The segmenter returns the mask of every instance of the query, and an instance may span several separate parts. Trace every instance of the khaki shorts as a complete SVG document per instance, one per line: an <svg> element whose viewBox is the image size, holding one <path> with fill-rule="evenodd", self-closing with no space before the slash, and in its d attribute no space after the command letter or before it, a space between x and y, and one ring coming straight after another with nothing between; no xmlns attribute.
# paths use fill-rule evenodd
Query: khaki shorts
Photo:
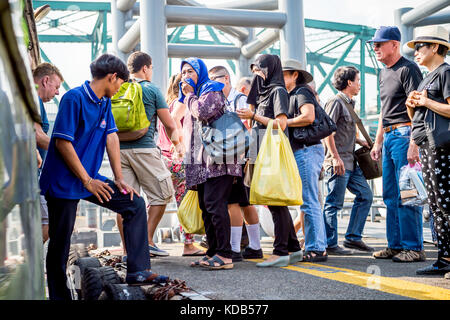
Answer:
<svg viewBox="0 0 450 320"><path fill-rule="evenodd" d="M171 176L171 172L168 170L161 157L161 152L159 148L136 148L134 149L123 149L120 151L121 157L121 165L124 180L133 187L136 191L140 192L141 187L144 192L150 205L165 205L171 202L175 192Z"/></svg>

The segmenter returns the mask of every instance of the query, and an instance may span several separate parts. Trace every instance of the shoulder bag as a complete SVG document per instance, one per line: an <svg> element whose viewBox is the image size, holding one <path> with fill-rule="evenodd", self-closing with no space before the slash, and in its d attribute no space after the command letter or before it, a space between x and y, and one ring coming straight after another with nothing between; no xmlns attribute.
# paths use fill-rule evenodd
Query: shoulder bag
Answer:
<svg viewBox="0 0 450 320"><path fill-rule="evenodd" d="M292 130L293 138L298 142L307 145L312 145L320 143L322 139L328 136L337 130L336 124L334 122L328 115L325 111L318 103L314 103L315 119L312 124L307 126L301 127L294 127L293 132ZM295 94L298 94L303 87L300 87Z"/></svg>
<svg viewBox="0 0 450 320"><path fill-rule="evenodd" d="M238 113L226 111L221 117L210 123L206 122L202 122L201 130L200 134L205 151L212 159L214 163L219 164L232 162L235 163L235 159L243 159L249 148L252 141L252 137L247 129L237 114Z"/></svg>
<svg viewBox="0 0 450 320"><path fill-rule="evenodd" d="M374 161L371 157L370 152L373 146L373 143L370 137L364 127L361 120L356 113L351 105L344 99L340 98L343 102L353 119L356 123L360 131L368 143L371 148L363 147L355 151L355 157L363 173L364 177L368 180L378 178L382 176L382 156L378 161Z"/></svg>

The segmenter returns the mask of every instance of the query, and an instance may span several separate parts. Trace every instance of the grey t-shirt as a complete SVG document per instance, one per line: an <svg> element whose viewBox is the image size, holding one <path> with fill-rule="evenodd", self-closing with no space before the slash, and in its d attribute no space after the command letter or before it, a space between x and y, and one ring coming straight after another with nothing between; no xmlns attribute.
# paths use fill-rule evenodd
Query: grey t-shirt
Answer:
<svg viewBox="0 0 450 320"><path fill-rule="evenodd" d="M160 109L168 108L168 107L163 95L157 86L146 80L136 79L140 84L142 86L143 100L147 117L150 122L150 126L146 134L142 137L134 141L124 142L120 142L120 149L145 148L156 148L156 143L154 138L154 134L156 129L157 115L157 110Z"/></svg>
<svg viewBox="0 0 450 320"><path fill-rule="evenodd" d="M347 97L342 93L338 93L335 97L328 101L325 107L325 110L332 120L336 123L337 129L336 133L334 135L335 145L340 157L344 163L345 169L350 171L354 171L354 165L355 161L354 152L356 140L356 124L346 106L344 100L345 98L354 108L355 102ZM333 166L331 153L329 149L325 148L326 156L325 154L324 168L327 169L331 166Z"/></svg>

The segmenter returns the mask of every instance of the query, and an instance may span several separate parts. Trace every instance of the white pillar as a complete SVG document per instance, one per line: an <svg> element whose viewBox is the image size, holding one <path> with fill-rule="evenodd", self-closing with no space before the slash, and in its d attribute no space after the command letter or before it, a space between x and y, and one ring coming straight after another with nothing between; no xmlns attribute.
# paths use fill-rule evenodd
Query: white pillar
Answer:
<svg viewBox="0 0 450 320"><path fill-rule="evenodd" d="M117 9L117 0L111 0L111 4L112 26L112 37L113 53L121 59L126 63L127 55L121 51L118 47L118 43L121 38L125 32L126 13L123 12Z"/></svg>
<svg viewBox="0 0 450 320"><path fill-rule="evenodd" d="M414 60L414 50L411 49L405 45L406 43L407 42L413 39L413 35L414 27L410 25L406 25L402 23L402 16L407 12L413 10L413 8L400 8L395 10L394 11L394 19L395 25L399 28L401 35L401 53L406 57L411 60Z"/></svg>
<svg viewBox="0 0 450 320"><path fill-rule="evenodd" d="M279 0L279 10L287 15L287 20L284 26L280 31L280 55L282 60L289 59L295 59L300 61L305 68L306 64L305 41L303 6L303 0Z"/></svg>
<svg viewBox="0 0 450 320"><path fill-rule="evenodd" d="M163 94L165 94L168 78L168 58L167 35L167 22L165 12L166 0L160 0L156 1L140 1L141 33L141 50L152 56L153 72L152 83L156 84L161 90Z"/></svg>
<svg viewBox="0 0 450 320"><path fill-rule="evenodd" d="M236 76L238 80L242 77L251 75L250 67L250 63L251 63L250 59L246 57L241 53L238 62L238 67L236 71ZM239 41L239 46L241 47L250 42L253 41L254 37L254 29L248 29L249 33L249 35L247 39L243 41Z"/></svg>

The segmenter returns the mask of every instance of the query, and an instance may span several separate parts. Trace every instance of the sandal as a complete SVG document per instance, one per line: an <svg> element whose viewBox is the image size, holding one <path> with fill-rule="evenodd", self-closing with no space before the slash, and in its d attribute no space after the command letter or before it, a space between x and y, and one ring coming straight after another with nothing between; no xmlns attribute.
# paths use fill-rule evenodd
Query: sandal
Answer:
<svg viewBox="0 0 450 320"><path fill-rule="evenodd" d="M211 258L207 256L203 256L200 260L193 262L189 265L192 267L197 267L201 266L200 262L205 261L209 261L207 260Z"/></svg>
<svg viewBox="0 0 450 320"><path fill-rule="evenodd" d="M209 264L208 265L200 264L201 267L204 267L209 269L210 270L233 269L232 268L234 267L233 263L226 263L216 255L213 256L213 257L205 261ZM214 264L216 263L220 264L217 266Z"/></svg>
<svg viewBox="0 0 450 320"><path fill-rule="evenodd" d="M328 255L323 252L319 251L306 251L303 256L302 262L323 262L327 261Z"/></svg>

